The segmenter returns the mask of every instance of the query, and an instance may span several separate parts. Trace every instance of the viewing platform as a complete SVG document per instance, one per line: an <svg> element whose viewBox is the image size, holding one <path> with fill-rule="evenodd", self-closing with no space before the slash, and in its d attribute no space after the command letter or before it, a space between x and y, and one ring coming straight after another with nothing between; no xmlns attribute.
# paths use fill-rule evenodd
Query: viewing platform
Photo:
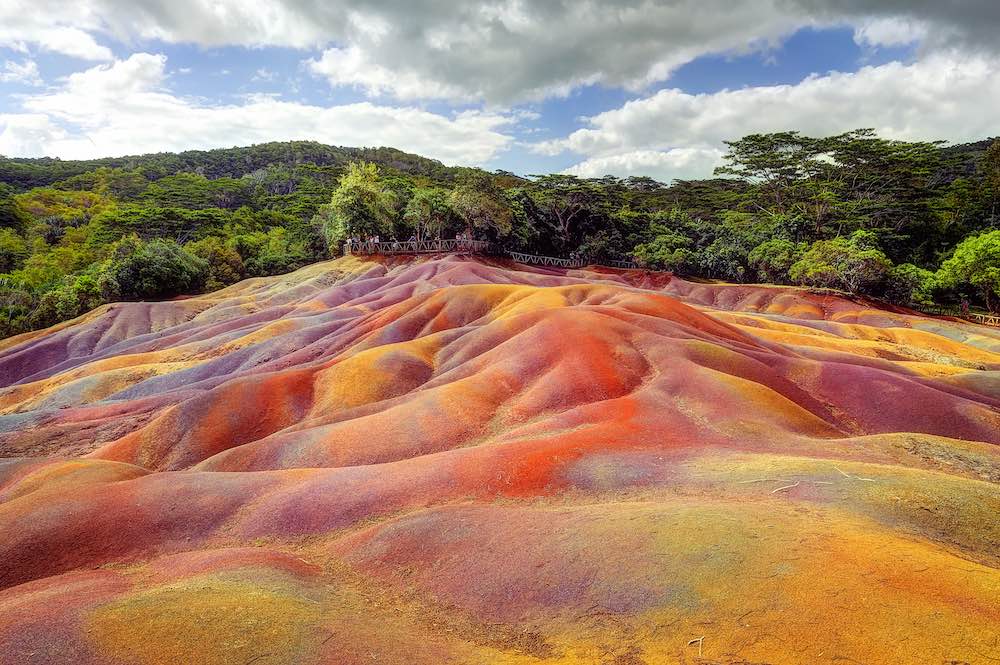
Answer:
<svg viewBox="0 0 1000 665"><path fill-rule="evenodd" d="M505 250L487 241L460 239L435 239L437 240L379 241L346 242L344 246L344 255L374 255L457 253L464 253L506 257L523 264L562 268L581 268L588 265L597 265L621 269L639 269L643 267L634 261L624 260L597 259L588 257L556 257L530 254Z"/></svg>

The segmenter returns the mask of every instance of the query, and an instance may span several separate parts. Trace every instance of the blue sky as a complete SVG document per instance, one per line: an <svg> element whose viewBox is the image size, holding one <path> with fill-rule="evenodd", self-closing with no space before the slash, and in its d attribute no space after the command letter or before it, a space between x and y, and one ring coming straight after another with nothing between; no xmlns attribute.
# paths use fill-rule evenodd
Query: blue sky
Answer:
<svg viewBox="0 0 1000 665"><path fill-rule="evenodd" d="M12 0L0 10L0 60L0 154L78 158L224 146L300 138L344 145L390 145L454 163L523 173L566 171L588 176L644 174L663 179L708 176L724 150L722 142L751 132L793 129L820 135L868 125L893 138L965 141L998 134L996 115L983 109L1000 107L1000 70L991 28L1000 28L1000 12L990 3L967 2L967 14L915 1L894 12L877 3L761 0L740 5L702 0L542 3L510 0L459 4L421 0L413 3L275 1L250 14L244 2L180 0L171 3L86 0L73 6Z"/></svg>

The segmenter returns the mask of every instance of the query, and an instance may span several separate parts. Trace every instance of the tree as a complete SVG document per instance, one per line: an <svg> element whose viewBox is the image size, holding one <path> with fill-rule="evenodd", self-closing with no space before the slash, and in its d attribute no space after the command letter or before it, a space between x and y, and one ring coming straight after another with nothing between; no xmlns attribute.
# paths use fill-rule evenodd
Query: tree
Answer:
<svg viewBox="0 0 1000 665"><path fill-rule="evenodd" d="M249 202L249 182L241 179L225 178L209 179L202 175L194 173L180 173L164 177L148 185L141 199L160 207L198 209L212 208L235 209Z"/></svg>
<svg viewBox="0 0 1000 665"><path fill-rule="evenodd" d="M208 265L206 261L188 252L171 240L157 239L146 242L133 235L118 240L111 249L110 256L101 267L99 280L107 300L119 299L134 300L166 297L197 291L203 286L208 274Z"/></svg>
<svg viewBox="0 0 1000 665"><path fill-rule="evenodd" d="M715 174L735 176L752 184L762 194L764 206L780 213L787 212L792 201L793 186L821 173L827 166L817 158L824 153L824 147L820 140L803 136L796 131L767 134L752 134L735 141L725 141L729 149L723 159L728 163L715 169Z"/></svg>
<svg viewBox="0 0 1000 665"><path fill-rule="evenodd" d="M463 183L454 189L450 197L450 205L457 215L464 223L469 234L475 228L493 231L501 237L509 234L512 229L513 215L502 191L496 185L491 177L484 173L477 173L467 177Z"/></svg>
<svg viewBox="0 0 1000 665"><path fill-rule="evenodd" d="M847 220L848 228L889 229L897 233L905 231L907 236L931 224L934 218L931 203L935 190L934 176L943 166L939 142L911 142L881 139L870 129L859 129L823 140L823 149L835 166L836 186L840 200L836 212L839 219Z"/></svg>
<svg viewBox="0 0 1000 665"><path fill-rule="evenodd" d="M321 207L315 221L321 224L330 249L337 247L347 238L353 236L366 237L392 233L395 196L381 183L377 166L368 162L353 162L348 165L346 173L341 177L329 203Z"/></svg>
<svg viewBox="0 0 1000 665"><path fill-rule="evenodd" d="M417 188L408 202L403 214L403 219L407 226L412 229L417 240L434 237L440 238L443 231L455 221L455 214L450 205L447 191L440 188Z"/></svg>
<svg viewBox="0 0 1000 665"><path fill-rule="evenodd" d="M0 228L0 273L8 273L20 267L29 254L28 246L24 239L16 233L11 228Z"/></svg>
<svg viewBox="0 0 1000 665"><path fill-rule="evenodd" d="M802 256L806 250L806 245L802 243L796 243L783 238L772 238L756 246L748 255L748 260L752 268L756 270L759 277L762 281L772 283L786 283L789 278L789 270Z"/></svg>
<svg viewBox="0 0 1000 665"><path fill-rule="evenodd" d="M884 295L887 300L896 304L907 306L928 306L933 304L933 294L937 284L937 279L934 272L914 265L910 263L903 263L892 268L887 275Z"/></svg>
<svg viewBox="0 0 1000 665"><path fill-rule="evenodd" d="M816 241L788 271L791 279L801 284L844 289L852 293L866 292L870 293L884 280L892 265L884 253L875 246L875 236L870 232L858 231L849 238L839 237L829 240Z"/></svg>
<svg viewBox="0 0 1000 665"><path fill-rule="evenodd" d="M704 246L700 253L700 262L704 273L712 277L741 282L754 274L749 262L749 256L753 249L766 240L774 237L779 231L775 223L775 219L784 219L784 216L764 217L745 212L728 210L721 213L721 222L712 226L704 236L700 244ZM687 226L693 225L689 219Z"/></svg>
<svg viewBox="0 0 1000 665"><path fill-rule="evenodd" d="M671 230L665 230L655 236L652 241L638 245L634 251L635 258L642 264L650 267L662 269L681 274L688 274L695 270L698 264L698 255L689 249L691 242L690 238Z"/></svg>
<svg viewBox="0 0 1000 665"><path fill-rule="evenodd" d="M24 229L28 222L28 218L16 200L13 188L5 183L0 182L0 228L8 228L20 231Z"/></svg>
<svg viewBox="0 0 1000 665"><path fill-rule="evenodd" d="M907 142L881 139L870 129L858 129L838 135L822 138L805 137L795 132L750 135L728 143L729 151L724 158L728 163L716 170L717 174L735 176L750 184L740 206L770 216L786 214L811 220L813 239L860 229L891 229L898 238L898 247L887 244L888 251L898 254L910 248L908 229L922 230L933 224L935 218L931 203L941 181L934 179L943 166L939 142ZM922 232L915 234L922 239L926 234Z"/></svg>
<svg viewBox="0 0 1000 665"><path fill-rule="evenodd" d="M1000 139L995 139L986 151L981 162L980 169L989 194L989 218L992 223L996 223L1000 214Z"/></svg>
<svg viewBox="0 0 1000 665"><path fill-rule="evenodd" d="M79 225L84 223L106 211L114 209L116 201L106 196L88 191L65 190L50 188L38 188L16 196L18 207L36 220L45 221L55 218L59 220L65 225Z"/></svg>
<svg viewBox="0 0 1000 665"><path fill-rule="evenodd" d="M37 307L37 298L30 288L15 276L0 275L0 338L16 335L31 329L30 316Z"/></svg>
<svg viewBox="0 0 1000 665"><path fill-rule="evenodd" d="M299 268L314 260L306 241L282 227L273 227L266 232L260 231L238 235L231 238L227 244L239 254L245 268L245 274L249 276L265 276L285 273Z"/></svg>
<svg viewBox="0 0 1000 665"><path fill-rule="evenodd" d="M938 278L944 286L953 288L968 285L978 289L987 307L992 313L1000 308L997 298L1000 293L1000 230L994 230L966 238L956 247L954 253L942 265L938 272Z"/></svg>
<svg viewBox="0 0 1000 665"><path fill-rule="evenodd" d="M216 290L240 280L245 276L245 267L241 256L238 251L231 246L226 244L218 236L211 236L200 240L187 243L184 248L193 255L204 260L208 266L208 274L206 279L205 288L210 291Z"/></svg>
<svg viewBox="0 0 1000 665"><path fill-rule="evenodd" d="M243 209L234 212L218 208L189 209L173 207L167 208L141 203L128 203L103 212L92 221L91 243L101 245L109 244L123 237L133 234L145 239L168 238L180 243L219 233L228 225L241 219L240 211L245 211L249 217L249 210Z"/></svg>
<svg viewBox="0 0 1000 665"><path fill-rule="evenodd" d="M534 176L531 191L539 206L546 214L543 218L553 231L558 249L564 250L571 245L578 227L587 217L597 214L606 214L607 188L594 180L581 179L572 175L553 174L549 175Z"/></svg>
<svg viewBox="0 0 1000 665"><path fill-rule="evenodd" d="M60 188L94 192L98 194L120 200L134 199L140 196L151 183L140 171L102 166L94 170L71 177L59 183Z"/></svg>

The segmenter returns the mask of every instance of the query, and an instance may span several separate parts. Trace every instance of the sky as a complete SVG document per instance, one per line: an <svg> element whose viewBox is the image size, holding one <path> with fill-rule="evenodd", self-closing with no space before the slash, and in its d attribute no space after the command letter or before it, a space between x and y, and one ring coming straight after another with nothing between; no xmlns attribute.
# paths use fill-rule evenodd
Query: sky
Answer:
<svg viewBox="0 0 1000 665"><path fill-rule="evenodd" d="M0 0L0 155L72 159L235 146L300 139L347 146L391 146L445 162L528 174L562 172L588 177L644 175L663 180L709 177L725 152L725 142L751 133L793 130L825 136L868 126L888 138L964 142L1000 135L1000 8L998 0L603 0L499 0L487 3L444 0L258 0Z"/></svg>

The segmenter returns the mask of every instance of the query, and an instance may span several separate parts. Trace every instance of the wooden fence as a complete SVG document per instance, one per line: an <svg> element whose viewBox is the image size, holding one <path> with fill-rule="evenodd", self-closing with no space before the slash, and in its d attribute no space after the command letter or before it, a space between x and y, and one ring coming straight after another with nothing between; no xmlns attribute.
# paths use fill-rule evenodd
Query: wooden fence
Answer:
<svg viewBox="0 0 1000 665"><path fill-rule="evenodd" d="M468 253L506 256L518 262L531 265L564 268L578 268L588 265L602 265L622 269L639 269L639 265L633 261L623 260L605 260L599 263L595 260L579 257L567 258L537 255L499 250L487 241L449 239L445 240L399 241L382 241L378 242L368 241L345 243L344 254L365 255L384 254Z"/></svg>
<svg viewBox="0 0 1000 665"><path fill-rule="evenodd" d="M979 324L989 326L1000 327L1000 315L994 314L989 314L971 313L962 317Z"/></svg>
<svg viewBox="0 0 1000 665"><path fill-rule="evenodd" d="M432 240L408 241L379 241L346 242L343 250L345 254L365 255L370 254L413 254L436 253L477 253L482 254L489 253L491 246L490 242L484 241L457 239L436 239Z"/></svg>
<svg viewBox="0 0 1000 665"><path fill-rule="evenodd" d="M921 313L944 316L948 316L961 319L982 325L994 327L1000 327L1000 314L969 312L963 313L961 309L957 307L926 306L918 308Z"/></svg>

